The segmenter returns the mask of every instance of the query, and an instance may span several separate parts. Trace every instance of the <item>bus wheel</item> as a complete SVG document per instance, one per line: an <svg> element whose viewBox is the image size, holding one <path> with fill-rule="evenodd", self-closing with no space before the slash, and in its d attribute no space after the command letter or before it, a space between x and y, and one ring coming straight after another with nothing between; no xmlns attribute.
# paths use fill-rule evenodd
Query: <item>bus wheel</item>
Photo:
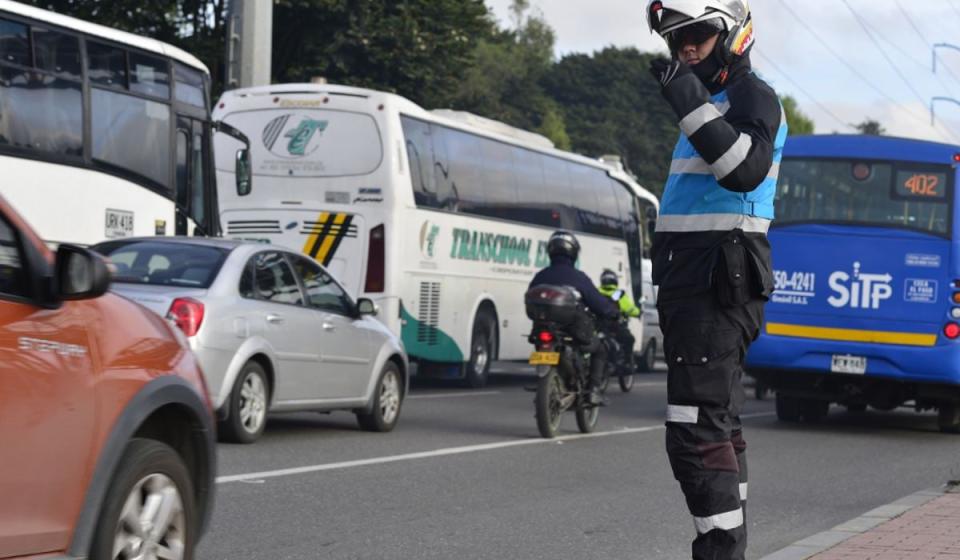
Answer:
<svg viewBox="0 0 960 560"><path fill-rule="evenodd" d="M775 402L776 413L778 420L786 422L797 422L801 420L800 407L801 399L777 392Z"/></svg>
<svg viewBox="0 0 960 560"><path fill-rule="evenodd" d="M496 325L495 320L490 312L484 309L478 312L474 322L471 343L470 359L465 365L465 379L468 386L472 388L481 388L486 385L491 365L494 358L496 346Z"/></svg>
<svg viewBox="0 0 960 560"><path fill-rule="evenodd" d="M945 404L940 406L938 416L938 425L941 432L946 433L960 434L960 405L954 404Z"/></svg>
<svg viewBox="0 0 960 560"><path fill-rule="evenodd" d="M830 402L821 400L811 399L802 399L800 402L800 414L803 419L808 422L818 422L823 420L827 415L829 411Z"/></svg>

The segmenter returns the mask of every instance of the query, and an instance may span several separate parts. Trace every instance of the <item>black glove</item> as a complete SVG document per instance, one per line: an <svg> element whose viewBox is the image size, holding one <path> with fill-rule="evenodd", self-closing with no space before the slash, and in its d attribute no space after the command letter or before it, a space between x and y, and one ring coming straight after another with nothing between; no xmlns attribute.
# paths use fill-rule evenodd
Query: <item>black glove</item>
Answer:
<svg viewBox="0 0 960 560"><path fill-rule="evenodd" d="M663 88L667 87L673 80L684 75L692 73L692 71L686 63L678 60L669 60L665 58L655 58L650 63L649 71L658 80Z"/></svg>

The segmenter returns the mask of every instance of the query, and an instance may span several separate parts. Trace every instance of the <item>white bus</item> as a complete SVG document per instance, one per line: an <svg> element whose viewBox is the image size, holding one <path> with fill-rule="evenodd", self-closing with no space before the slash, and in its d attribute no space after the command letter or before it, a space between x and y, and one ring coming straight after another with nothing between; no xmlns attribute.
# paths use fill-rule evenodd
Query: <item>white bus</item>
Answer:
<svg viewBox="0 0 960 560"><path fill-rule="evenodd" d="M255 240L294 248L319 260L353 292L379 302L381 319L401 336L409 355L420 363L419 373L464 378L473 387L484 385L492 359L526 359L531 348L527 338L531 325L525 314L523 296L534 273L549 263L544 244L558 227L575 231L583 245L579 266L597 282L604 267L617 271L632 294L641 295L643 238L637 195L627 176L602 162L556 150L547 138L463 113L425 110L401 96L336 85L292 84L229 91L217 103L213 115L251 137L250 157L255 186L245 197L232 190L232 139L217 139L217 162L221 219L227 237ZM642 321L631 321L637 340L642 340Z"/></svg>
<svg viewBox="0 0 960 560"><path fill-rule="evenodd" d="M218 234L219 227L212 157L209 72L198 59L168 44L6 0L0 2L0 193L19 210L47 242L91 244L104 239L137 235Z"/></svg>

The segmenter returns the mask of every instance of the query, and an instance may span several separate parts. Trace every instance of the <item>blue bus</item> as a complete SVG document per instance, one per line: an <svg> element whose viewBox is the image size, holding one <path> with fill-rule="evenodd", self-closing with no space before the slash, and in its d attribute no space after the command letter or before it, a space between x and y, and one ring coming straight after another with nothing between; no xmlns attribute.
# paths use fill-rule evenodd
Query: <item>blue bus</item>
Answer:
<svg viewBox="0 0 960 560"><path fill-rule="evenodd" d="M907 404L921 410L937 410L941 431L960 433L960 227L960 210L955 203L960 146L889 137L838 135L791 136L785 148L775 203L776 217L769 235L772 246L775 290L766 309L766 321L747 358L747 370L757 381L777 392L776 412L783 421L815 421L827 415L830 403L839 403L851 410L890 410Z"/></svg>

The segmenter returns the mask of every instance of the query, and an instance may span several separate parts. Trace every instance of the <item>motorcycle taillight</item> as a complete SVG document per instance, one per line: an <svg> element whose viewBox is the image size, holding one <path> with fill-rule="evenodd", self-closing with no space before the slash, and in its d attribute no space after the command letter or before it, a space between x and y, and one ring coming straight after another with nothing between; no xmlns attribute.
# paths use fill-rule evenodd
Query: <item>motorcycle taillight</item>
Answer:
<svg viewBox="0 0 960 560"><path fill-rule="evenodd" d="M552 343L554 341L554 337L552 333L548 331L542 331L538 333L538 339L541 343L546 344Z"/></svg>

